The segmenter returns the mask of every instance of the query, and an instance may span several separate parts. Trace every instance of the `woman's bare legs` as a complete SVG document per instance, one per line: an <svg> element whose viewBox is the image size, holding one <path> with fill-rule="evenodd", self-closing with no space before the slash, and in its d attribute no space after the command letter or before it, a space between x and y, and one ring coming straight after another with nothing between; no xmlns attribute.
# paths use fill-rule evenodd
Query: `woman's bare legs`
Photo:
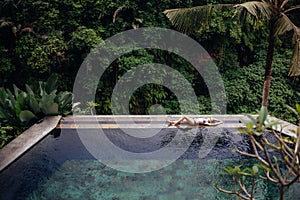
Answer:
<svg viewBox="0 0 300 200"><path fill-rule="evenodd" d="M180 118L180 119L176 121L172 121L171 120L170 125L174 125L176 126L182 123L187 123L192 126L196 124L195 123L194 119L186 116L184 116Z"/></svg>

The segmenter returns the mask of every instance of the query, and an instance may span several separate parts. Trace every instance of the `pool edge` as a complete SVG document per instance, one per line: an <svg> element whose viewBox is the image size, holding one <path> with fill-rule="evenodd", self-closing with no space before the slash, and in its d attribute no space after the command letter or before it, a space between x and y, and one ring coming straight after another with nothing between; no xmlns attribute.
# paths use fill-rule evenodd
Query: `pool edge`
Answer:
<svg viewBox="0 0 300 200"><path fill-rule="evenodd" d="M18 158L22 155L51 132L54 128L55 129L61 118L61 116L46 116L41 123L37 123L32 126L19 135L19 136L6 145L1 149L0 150L0 172L1 172Z"/></svg>
<svg viewBox="0 0 300 200"><path fill-rule="evenodd" d="M0 173L12 163L45 137L53 130L56 128L61 129L67 128L76 129L81 127L66 127L62 126L65 120L74 120L73 117L78 117L85 120L96 120L100 118L107 120L108 118L112 119L116 117L125 119L128 118L128 115L101 115L89 116L80 115L78 116L70 115L63 118L60 116L49 116L45 117L41 123L35 124L25 131L12 141L3 147L0 151ZM297 130L297 126L295 125L272 116L267 116L271 120L277 121L283 126L281 130L280 126L272 127L275 130L280 131L284 134L292 137L296 137L295 130ZM244 115L209 115L210 117L225 118L229 117L238 119L247 117ZM152 116L146 115L137 115L133 116L129 116L136 119L143 118L148 118ZM182 115L167 115L169 117L173 118L177 118ZM155 115L151 117L155 117L158 119L161 117L167 117L166 115L160 116ZM90 128L99 128L99 126L95 127L87 127ZM195 115L188 115L192 117ZM219 127L224 128L222 125ZM258 115L252 115L256 117Z"/></svg>
<svg viewBox="0 0 300 200"><path fill-rule="evenodd" d="M84 129L88 128L93 129L103 128L101 129L112 128L129 128L129 126L133 126L132 122L126 125L127 124L117 124L109 123L107 124L95 123L93 122L107 121L111 122L116 120L121 121L127 120L129 116L134 120L143 121L149 121L150 118L155 121L160 120L164 121L169 120L174 120L178 119L183 115L68 115L70 116L63 117L60 123L57 127L59 129ZM219 119L223 121L224 123L217 126L217 127L222 128L234 127L233 128L245 127L245 125L241 123L241 118L245 121L249 121L249 118L244 114L227 114L223 115L219 114L220 115L186 115L192 117L211 117ZM278 122L278 125L272 127L272 129L281 132L286 135L293 137L297 137L296 133L298 126L295 125L278 118L268 115L268 120ZM158 126L154 125L150 126L146 123L144 127L143 124L134 125L141 128L162 128L162 123ZM229 124L225 123L228 119L233 120L240 121L236 124L229 123ZM252 117L256 118L259 116L251 114ZM86 124L79 124L79 122L83 122ZM166 124L164 128L169 128ZM210 125L205 127L210 129ZM211 126L211 127L215 127L215 126Z"/></svg>

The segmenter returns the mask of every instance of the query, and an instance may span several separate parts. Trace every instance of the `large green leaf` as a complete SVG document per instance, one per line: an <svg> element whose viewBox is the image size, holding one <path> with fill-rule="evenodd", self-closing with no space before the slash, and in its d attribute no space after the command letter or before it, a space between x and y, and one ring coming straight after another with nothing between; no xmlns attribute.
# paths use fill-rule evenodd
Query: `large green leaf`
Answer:
<svg viewBox="0 0 300 200"><path fill-rule="evenodd" d="M32 111L36 114L37 114L41 111L40 108L38 101L34 95L29 95L29 105Z"/></svg>
<svg viewBox="0 0 300 200"><path fill-rule="evenodd" d="M45 82L39 81L39 89L40 93L39 94L41 97L45 95L47 95L45 87L45 84L46 86Z"/></svg>
<svg viewBox="0 0 300 200"><path fill-rule="evenodd" d="M27 95L26 93L22 91L23 92L20 92L16 99L15 104L15 111L17 116L19 115L22 110L27 109L26 106L27 108Z"/></svg>
<svg viewBox="0 0 300 200"><path fill-rule="evenodd" d="M23 110L25 111L21 111L19 117L19 118L21 121L22 122L28 122L32 120L32 119L36 119L37 118L32 112L28 110Z"/></svg>
<svg viewBox="0 0 300 200"><path fill-rule="evenodd" d="M55 99L55 102L57 102L59 106L59 114L67 115L68 114L72 111L72 107L73 97L72 93L68 92L60 92Z"/></svg>
<svg viewBox="0 0 300 200"><path fill-rule="evenodd" d="M267 118L268 113L267 108L266 106L262 106L259 114L259 124L262 125L263 125Z"/></svg>
<svg viewBox="0 0 300 200"><path fill-rule="evenodd" d="M32 89L29 85L25 84L26 90L28 94L33 95L34 95L34 93Z"/></svg>
<svg viewBox="0 0 300 200"><path fill-rule="evenodd" d="M64 91L66 92L60 92L57 96L55 100L57 102L59 102L59 104L64 105L73 103L72 102L72 97L73 97L72 93L68 92Z"/></svg>
<svg viewBox="0 0 300 200"><path fill-rule="evenodd" d="M58 113L58 104L56 103L54 103L48 106L46 106L42 108L42 112L46 115L57 115Z"/></svg>
<svg viewBox="0 0 300 200"><path fill-rule="evenodd" d="M19 94L21 90L14 84L13 83L14 94L16 98Z"/></svg>
<svg viewBox="0 0 300 200"><path fill-rule="evenodd" d="M56 95L52 93L53 94L46 94L43 96L42 97L39 104L42 112L46 115L51 115L58 114L58 105L59 104L55 103L54 98L55 100Z"/></svg>
<svg viewBox="0 0 300 200"><path fill-rule="evenodd" d="M58 77L56 76L58 75L52 74L48 79L46 83L45 84L45 90L47 94L49 94L53 91L56 90Z"/></svg>
<svg viewBox="0 0 300 200"><path fill-rule="evenodd" d="M7 99L9 99L11 103L10 107L13 108L16 102L17 95L16 98L8 88L7 90L7 96L8 94Z"/></svg>

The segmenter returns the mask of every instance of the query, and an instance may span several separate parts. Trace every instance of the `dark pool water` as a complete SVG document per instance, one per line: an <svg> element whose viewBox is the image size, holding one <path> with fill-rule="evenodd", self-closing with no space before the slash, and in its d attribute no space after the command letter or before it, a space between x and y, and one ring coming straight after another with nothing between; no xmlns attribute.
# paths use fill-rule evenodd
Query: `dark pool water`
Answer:
<svg viewBox="0 0 300 200"><path fill-rule="evenodd" d="M32 199L71 200L75 199L116 200L149 200L164 199L168 200L195 199L235 199L235 197L218 192L213 185L217 182L224 187L230 186L230 179L219 174L225 165L233 165L237 163L246 165L252 162L232 152L233 147L248 151L249 147L247 139L240 135L234 134L235 129L223 129L218 141L206 156L199 158L199 150L203 144L208 129L199 129L192 143L185 153L175 162L161 169L146 173L129 173L116 170L109 167L100 162L91 155L82 144L75 130L63 130L59 137L48 136L0 174L0 199L6 200L15 199ZM143 152L154 151L167 145L174 137L177 129L164 129L153 137L140 139L125 134L119 129L108 129L104 132L114 144L125 150L135 152ZM258 199L277 199L277 190L276 186L260 180L256 194ZM296 187L292 187L286 193L286 199L300 199L300 193ZM133 159L132 166L137 163Z"/></svg>

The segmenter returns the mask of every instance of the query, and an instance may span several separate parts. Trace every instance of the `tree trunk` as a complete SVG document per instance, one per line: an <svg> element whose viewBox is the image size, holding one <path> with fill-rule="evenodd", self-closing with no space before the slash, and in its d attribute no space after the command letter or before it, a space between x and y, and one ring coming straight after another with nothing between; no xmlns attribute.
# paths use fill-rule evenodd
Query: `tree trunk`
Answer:
<svg viewBox="0 0 300 200"><path fill-rule="evenodd" d="M268 45L266 61L265 66L265 74L263 90L262 99L262 106L268 107L268 101L270 90L271 83L272 69L273 55L274 57L275 42L274 25L274 21L271 21L270 23L270 27L268 41Z"/></svg>
<svg viewBox="0 0 300 200"><path fill-rule="evenodd" d="M279 199L281 200L284 200L284 186L282 185L280 185L280 195L279 193L280 197Z"/></svg>

